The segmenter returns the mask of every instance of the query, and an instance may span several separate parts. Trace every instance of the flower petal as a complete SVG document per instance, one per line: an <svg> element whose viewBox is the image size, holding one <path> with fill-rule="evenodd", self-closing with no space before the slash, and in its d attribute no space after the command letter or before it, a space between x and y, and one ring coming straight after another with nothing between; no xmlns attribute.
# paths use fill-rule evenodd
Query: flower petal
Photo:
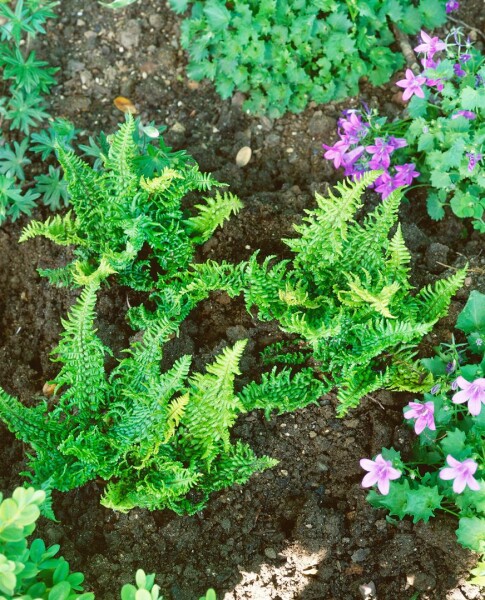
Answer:
<svg viewBox="0 0 485 600"><path fill-rule="evenodd" d="M362 481L362 487L371 487L377 483L378 481L378 477L376 473L377 472L371 472L366 475L365 476Z"/></svg>
<svg viewBox="0 0 485 600"><path fill-rule="evenodd" d="M460 467L462 463L456 459L451 455L447 455L446 460L449 465L454 468Z"/></svg>
<svg viewBox="0 0 485 600"><path fill-rule="evenodd" d="M458 404L467 402L469 398L469 394L467 390L466 389L460 391L453 395L452 399L453 403Z"/></svg>
<svg viewBox="0 0 485 600"><path fill-rule="evenodd" d="M390 484L389 479L385 478L387 479L382 479L378 481L378 488L381 493L381 494L386 495L389 493Z"/></svg>
<svg viewBox="0 0 485 600"><path fill-rule="evenodd" d="M363 469L367 471L371 471L375 469L375 465L374 461L367 459L366 460L365 458L360 460L360 465Z"/></svg>
<svg viewBox="0 0 485 600"><path fill-rule="evenodd" d="M468 402L468 409L471 415L475 416L479 415L481 411L482 403L481 399L476 397L472 397Z"/></svg>
<svg viewBox="0 0 485 600"><path fill-rule="evenodd" d="M476 479L470 475L470 476L467 478L466 483L471 490L475 491L479 491L480 489L480 485Z"/></svg>
<svg viewBox="0 0 485 600"><path fill-rule="evenodd" d="M458 386L463 390L465 390L472 385L471 382L467 381L464 377L460 376L458 376L455 381Z"/></svg>
<svg viewBox="0 0 485 600"><path fill-rule="evenodd" d="M453 491L458 494L463 492L466 486L467 480L467 478L461 474L457 477L456 477L453 483Z"/></svg>
<svg viewBox="0 0 485 600"><path fill-rule="evenodd" d="M440 472L439 474L439 478L443 480L451 480L455 478L456 474L456 473L455 469L451 468L443 468Z"/></svg>

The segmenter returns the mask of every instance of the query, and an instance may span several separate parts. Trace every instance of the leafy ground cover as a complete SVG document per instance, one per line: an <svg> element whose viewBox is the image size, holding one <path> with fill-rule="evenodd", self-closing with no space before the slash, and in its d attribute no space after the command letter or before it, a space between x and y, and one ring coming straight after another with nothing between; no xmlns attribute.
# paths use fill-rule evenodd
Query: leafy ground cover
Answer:
<svg viewBox="0 0 485 600"><path fill-rule="evenodd" d="M373 581L379 598L480 598L480 591L464 582L475 557L455 543L455 520L440 518L426 524L392 523L365 501L359 458L378 454L382 447L409 448L414 434L402 421L402 407L414 397L387 393L375 393L344 421L335 418L337 399L330 395L304 411L266 421L262 412L241 417L235 428L237 437L249 443L257 455L267 454L280 460L279 466L253 478L250 483L215 495L205 510L193 517L178 517L167 511L150 513L137 509L124 516L99 506L102 486L98 480L77 491L54 497L59 524L41 520L39 530L47 545L58 543L73 569L86 574L86 587L105 600L116 598L120 584L131 581L138 566L157 574L157 582L170 598L195 598L211 586L228 599L257 598L281 599L360 598L359 587ZM249 117L240 110L241 96L222 103L209 84L195 84L184 78L185 58L178 45L180 21L158 0L152 0L115 14L93 3L64 1L57 26L49 27L44 47L39 40L38 58L61 67L50 113L73 119L86 136L113 129L123 117L111 104L118 94L134 100L144 120L168 125L167 141L177 149L187 148L204 171L211 171L218 180L228 182L245 204L243 211L200 250L200 258L246 260L256 248L262 248L262 258L271 254L288 257L281 239L292 234L292 224L300 220L304 208L314 208L313 192L325 193L327 184L337 181L332 167L322 160L321 142L332 139L343 105L311 106L298 117L288 116L279 121ZM39 238L19 246L17 241L26 219L0 230L0 380L8 392L27 401L57 374L48 354L57 344L61 322L78 293L54 288L35 274L35 267L56 268L73 260L69 252ZM402 206L403 233L413 255L412 276L416 286L427 285L469 262L470 270L448 318L424 341L423 352L431 357L433 345L448 341L471 288L485 291L485 264L480 253L484 241L468 224L453 218L434 224L426 215L425 198L416 193L413 204ZM194 354L194 367L201 370L227 345L249 338L241 364L244 384L257 376L260 347L281 339L276 326L261 323L247 315L241 300L231 300L224 294L212 294L183 325L180 337L173 340L165 359L168 368L181 354ZM127 306L136 304L137 293L114 287L100 293L99 335L116 353L129 345L132 332L125 323ZM22 448L2 425L0 483L7 495L20 481L16 474L25 467ZM402 108L392 97L398 89L388 86L383 93L364 87L363 98L372 107L392 116ZM482 3L465 1L459 17L479 27ZM235 164L236 153L245 145L253 149L252 161L242 169ZM368 196L365 208L377 206L378 199ZM49 213L38 210L34 217L44 220ZM355 100L344 106L359 106Z"/></svg>

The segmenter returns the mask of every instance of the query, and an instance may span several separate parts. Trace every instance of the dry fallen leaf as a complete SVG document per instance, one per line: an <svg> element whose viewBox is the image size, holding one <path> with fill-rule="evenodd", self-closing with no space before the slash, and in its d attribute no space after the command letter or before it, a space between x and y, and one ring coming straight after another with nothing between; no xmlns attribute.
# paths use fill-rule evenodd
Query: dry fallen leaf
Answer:
<svg viewBox="0 0 485 600"><path fill-rule="evenodd" d="M135 114L139 113L132 101L127 98L119 96L114 99L113 103L115 106L117 108L124 113Z"/></svg>

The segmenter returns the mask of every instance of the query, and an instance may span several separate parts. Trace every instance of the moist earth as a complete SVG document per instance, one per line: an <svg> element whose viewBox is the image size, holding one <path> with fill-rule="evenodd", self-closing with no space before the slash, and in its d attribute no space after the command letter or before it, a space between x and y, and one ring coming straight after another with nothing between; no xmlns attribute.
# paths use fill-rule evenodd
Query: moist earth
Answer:
<svg viewBox="0 0 485 600"><path fill-rule="evenodd" d="M260 411L240 417L233 436L249 443L259 455L265 454L280 460L277 467L252 477L248 483L213 495L206 509L191 517L179 517L168 511L133 510L124 515L99 505L104 482L95 482L69 493L55 495L54 509L59 522L40 519L38 532L48 544L59 543L72 568L86 573L86 588L104 600L117 600L121 584L133 580L136 568L155 573L167 600L193 600L212 586L223 600L349 600L376 596L380 599L471 600L483 597L479 589L465 581L477 557L456 544L456 520L439 516L427 524L388 520L366 502L359 460L392 445L406 453L413 437L403 424L402 407L414 396L381 392L369 396L343 420L335 418L336 398L331 394L304 410L266 420ZM311 105L302 113L275 120L250 116L241 111L242 94L222 102L210 83L189 82L185 74L186 58L178 43L181 20L160 0L145 0L116 13L92 1L63 0L58 21L50 23L36 50L51 64L60 66L59 84L50 100L52 115L70 118L82 131L82 141L102 130L110 133L124 117L112 104L117 95L128 97L136 104L143 121L167 125L165 140L176 149L184 149L243 200L246 207L200 249L198 259L240 261L259 248L262 256L287 253L281 239L290 236L306 209L314 207L313 192L323 192L339 178L330 163L322 159L321 144L335 141L337 120L343 108L359 106L359 99L322 106ZM60 321L76 298L76 292L54 288L36 274L36 268L64 265L68 253L40 238L18 245L19 235L27 217L0 229L0 381L5 390L31 404L58 367L48 357L59 339ZM412 277L416 286L427 284L469 262L469 272L463 289L456 295L449 314L421 344L422 356L431 354L435 345L449 341L455 321L472 288L485 292L485 262L482 237L467 224L448 215L444 221L435 223L427 217L424 196L416 192L403 204L400 216L406 241L413 254ZM170 363L182 353L192 353L199 369L224 346L239 339L248 338L239 386L257 377L260 371L259 350L280 336L274 324L264 324L246 313L243 302L219 293L200 305L183 325L179 337L170 343L165 359ZM115 286L102 292L98 303L100 336L118 353L134 335L125 322L127 306L141 300L134 292ZM0 488L7 494L22 482L25 448L0 424ZM392 118L402 109L392 85L376 90L363 84L361 99ZM465 1L457 17L483 31L483 2ZM241 146L251 146L252 158L248 165L240 169L234 160ZM379 199L369 194L365 209L374 207ZM36 210L34 218L47 217L46 209ZM481 33L471 30L480 48Z"/></svg>

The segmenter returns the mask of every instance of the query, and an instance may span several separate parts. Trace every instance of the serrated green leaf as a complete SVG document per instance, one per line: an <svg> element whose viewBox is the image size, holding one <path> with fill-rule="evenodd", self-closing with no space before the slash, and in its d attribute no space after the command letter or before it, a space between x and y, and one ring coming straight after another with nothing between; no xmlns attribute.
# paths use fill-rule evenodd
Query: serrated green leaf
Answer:
<svg viewBox="0 0 485 600"><path fill-rule="evenodd" d="M448 431L445 437L441 440L440 445L445 455L450 455L457 460L462 460L468 456L469 456L471 449L466 446L466 434L459 429L455 428L455 429Z"/></svg>
<svg viewBox="0 0 485 600"><path fill-rule="evenodd" d="M456 327L468 335L473 332L477 332L485 334L485 294L473 289L464 308L458 317Z"/></svg>
<svg viewBox="0 0 485 600"><path fill-rule="evenodd" d="M459 526L456 532L459 543L465 547L480 553L485 553L485 519L477 517L464 517L459 520Z"/></svg>
<svg viewBox="0 0 485 600"><path fill-rule="evenodd" d="M437 487L428 487L420 484L417 489L412 489L406 493L405 512L413 517L413 523L416 523L421 520L428 523L430 517L434 516L434 511L441 507L441 501L443 497L439 492Z"/></svg>

